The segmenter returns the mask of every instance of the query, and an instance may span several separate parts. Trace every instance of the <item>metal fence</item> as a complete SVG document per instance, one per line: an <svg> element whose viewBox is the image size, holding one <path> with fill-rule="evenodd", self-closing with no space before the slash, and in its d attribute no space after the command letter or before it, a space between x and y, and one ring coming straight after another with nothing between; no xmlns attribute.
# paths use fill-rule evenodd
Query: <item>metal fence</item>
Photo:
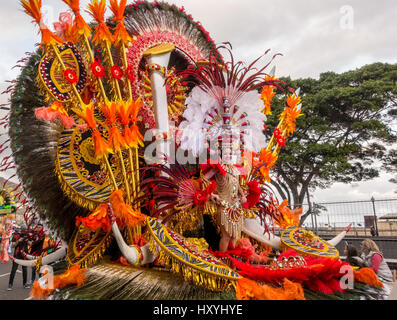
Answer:
<svg viewBox="0 0 397 320"><path fill-rule="evenodd" d="M312 203L311 207L312 209L302 225L304 229L310 230L325 240L329 240L341 232L351 223L351 228L345 239L349 244L353 245L360 250L360 244L364 238L370 238L375 241L379 248L383 253L390 268L397 270L397 199L372 199L365 201L352 201L336 202ZM337 248L342 256L344 251L345 242L343 241L338 244ZM280 236L282 231L277 226L274 230L276 235ZM307 205L303 205L303 213L308 212L309 206Z"/></svg>
<svg viewBox="0 0 397 320"><path fill-rule="evenodd" d="M313 231L317 234L325 237L334 235L341 232L351 223L352 225L349 235L357 237L368 237L372 236L381 237L397 237L397 199L372 199L365 201L351 201L339 202L313 203L311 212L304 222L302 226ZM304 205L303 212L307 212L308 206Z"/></svg>

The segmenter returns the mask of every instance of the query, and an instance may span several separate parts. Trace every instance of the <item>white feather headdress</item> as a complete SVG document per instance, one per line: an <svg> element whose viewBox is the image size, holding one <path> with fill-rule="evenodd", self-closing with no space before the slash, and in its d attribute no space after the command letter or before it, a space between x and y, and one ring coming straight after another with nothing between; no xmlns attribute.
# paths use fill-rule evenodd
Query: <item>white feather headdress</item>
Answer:
<svg viewBox="0 0 397 320"><path fill-rule="evenodd" d="M236 150L248 150L256 153L266 146L266 139L263 132L266 117L262 111L265 107L260 99L260 95L256 89L265 85L277 85L274 80L264 81L266 75L263 71L268 65L249 75L254 69L253 67L260 57L247 67L243 67L241 61L235 64L230 50L226 48L231 56L231 62L221 65L211 56L209 63L196 68L185 71L185 76L190 76L194 79L192 82L196 85L190 94L186 101L187 108L183 115L185 119L178 128L181 133L181 149L188 150L197 157L215 143L216 147L226 145Z"/></svg>

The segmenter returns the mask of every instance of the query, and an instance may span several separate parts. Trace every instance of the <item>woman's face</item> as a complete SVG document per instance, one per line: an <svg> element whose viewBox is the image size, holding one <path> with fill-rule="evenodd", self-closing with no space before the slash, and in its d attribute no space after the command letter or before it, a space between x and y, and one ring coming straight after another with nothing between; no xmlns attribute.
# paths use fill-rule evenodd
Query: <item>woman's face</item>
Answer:
<svg viewBox="0 0 397 320"><path fill-rule="evenodd" d="M348 254L348 250L347 247L345 247L344 252L345 256L346 255Z"/></svg>

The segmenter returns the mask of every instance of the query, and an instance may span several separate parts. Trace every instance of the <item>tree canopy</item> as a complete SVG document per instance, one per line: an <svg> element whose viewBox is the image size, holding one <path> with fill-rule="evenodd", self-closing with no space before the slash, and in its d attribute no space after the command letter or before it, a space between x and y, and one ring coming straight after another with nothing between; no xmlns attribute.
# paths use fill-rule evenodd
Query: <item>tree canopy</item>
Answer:
<svg viewBox="0 0 397 320"><path fill-rule="evenodd" d="M382 162L389 158L388 163L392 165L395 161L397 152L390 147L397 141L396 128L393 128L393 122L396 118L397 110L397 64L374 63L355 70L338 74L334 72L322 73L318 80L310 78L293 80L289 78L282 78L288 85L294 88L301 88L302 106L303 116L298 118L295 133L287 139L287 145L282 150L273 172L272 184L276 187L282 197L288 200L293 207L303 204L306 197L310 196L310 190L329 187L333 182L342 182L347 183L375 178L382 168ZM284 107L283 97L277 95L274 99L272 106L272 114L268 118L268 133L270 137L278 122L278 118Z"/></svg>

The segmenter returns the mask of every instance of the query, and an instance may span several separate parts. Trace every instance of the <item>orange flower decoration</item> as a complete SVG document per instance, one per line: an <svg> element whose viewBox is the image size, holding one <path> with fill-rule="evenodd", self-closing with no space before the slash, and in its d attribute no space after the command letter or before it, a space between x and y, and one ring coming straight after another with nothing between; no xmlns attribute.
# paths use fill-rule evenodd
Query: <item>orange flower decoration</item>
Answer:
<svg viewBox="0 0 397 320"><path fill-rule="evenodd" d="M21 4L24 9L25 13L32 17L37 24L40 28L41 34L42 34L41 47L44 47L48 45L54 45L58 43L63 43L62 39L60 38L50 31L46 25L42 23L42 17L41 13L42 1L40 0L21 0Z"/></svg>
<svg viewBox="0 0 397 320"><path fill-rule="evenodd" d="M297 283L292 282L284 278L283 287L279 288L274 288L270 286L266 285L260 285L253 281L246 278L242 278L238 280L236 288L236 298L239 300L305 300L303 289L301 285Z"/></svg>
<svg viewBox="0 0 397 320"><path fill-rule="evenodd" d="M109 146L108 144L97 129L93 130L92 136L94 140L95 157L97 158L101 158L112 152L112 150Z"/></svg>
<svg viewBox="0 0 397 320"><path fill-rule="evenodd" d="M33 282L33 286L30 296L38 300L43 299L47 299L50 294L56 289L66 287L72 285L81 286L85 282L87 277L84 273L87 269L81 269L79 265L75 265L70 268L63 274L54 276L53 281L53 288L42 288L38 281Z"/></svg>
<svg viewBox="0 0 397 320"><path fill-rule="evenodd" d="M354 280L363 283L376 287L383 287L384 285L379 281L377 276L375 272L370 268L362 268L358 271L354 270Z"/></svg>
<svg viewBox="0 0 397 320"><path fill-rule="evenodd" d="M113 20L118 23L117 24L115 29L114 38L114 44L115 46L119 46L123 45L128 46L131 41L132 43L132 38L131 38L126 30L124 23L124 13L126 5L126 0L121 0L119 4L117 0L110 0L110 4L109 8L110 8L114 15Z"/></svg>
<svg viewBox="0 0 397 320"><path fill-rule="evenodd" d="M294 211L291 210L288 206L288 200L283 200L283 201L279 206L279 210L281 214L281 218L279 222L276 221L276 224L281 227L279 228L286 229L291 226L297 226L299 223L299 218L302 213L302 207L294 209Z"/></svg>
<svg viewBox="0 0 397 320"><path fill-rule="evenodd" d="M81 106L81 110L76 108L72 108L73 111L82 119L86 122L90 129L95 129L96 127L96 123L94 115L94 106L92 103L88 104L89 105L84 104Z"/></svg>
<svg viewBox="0 0 397 320"><path fill-rule="evenodd" d="M264 85L263 89L261 93L260 99L264 101L265 107L263 111L265 114L266 115L271 115L271 102L273 98L276 93L275 91L276 87L272 85ZM267 76L265 77L265 81L272 81L277 79L275 77Z"/></svg>
<svg viewBox="0 0 397 320"><path fill-rule="evenodd" d="M110 220L108 215L107 212L108 205L107 204L103 204L99 206L89 215L90 216L84 218L80 217L76 217L76 226L79 226L81 224L85 227L93 231L95 231L101 228L103 231L108 232L111 230Z"/></svg>
<svg viewBox="0 0 397 320"><path fill-rule="evenodd" d="M105 17L106 7L106 0L93 0L88 6L88 12L98 23L95 34L92 40L96 46L102 43L100 42L104 42L113 43L113 36L104 21Z"/></svg>
<svg viewBox="0 0 397 320"><path fill-rule="evenodd" d="M68 5L75 15L74 26L73 24L74 33L78 34L79 35L84 35L88 38L89 37L91 33L91 29L85 21L83 17L81 16L80 11L80 7L79 0L62 0L64 3Z"/></svg>

